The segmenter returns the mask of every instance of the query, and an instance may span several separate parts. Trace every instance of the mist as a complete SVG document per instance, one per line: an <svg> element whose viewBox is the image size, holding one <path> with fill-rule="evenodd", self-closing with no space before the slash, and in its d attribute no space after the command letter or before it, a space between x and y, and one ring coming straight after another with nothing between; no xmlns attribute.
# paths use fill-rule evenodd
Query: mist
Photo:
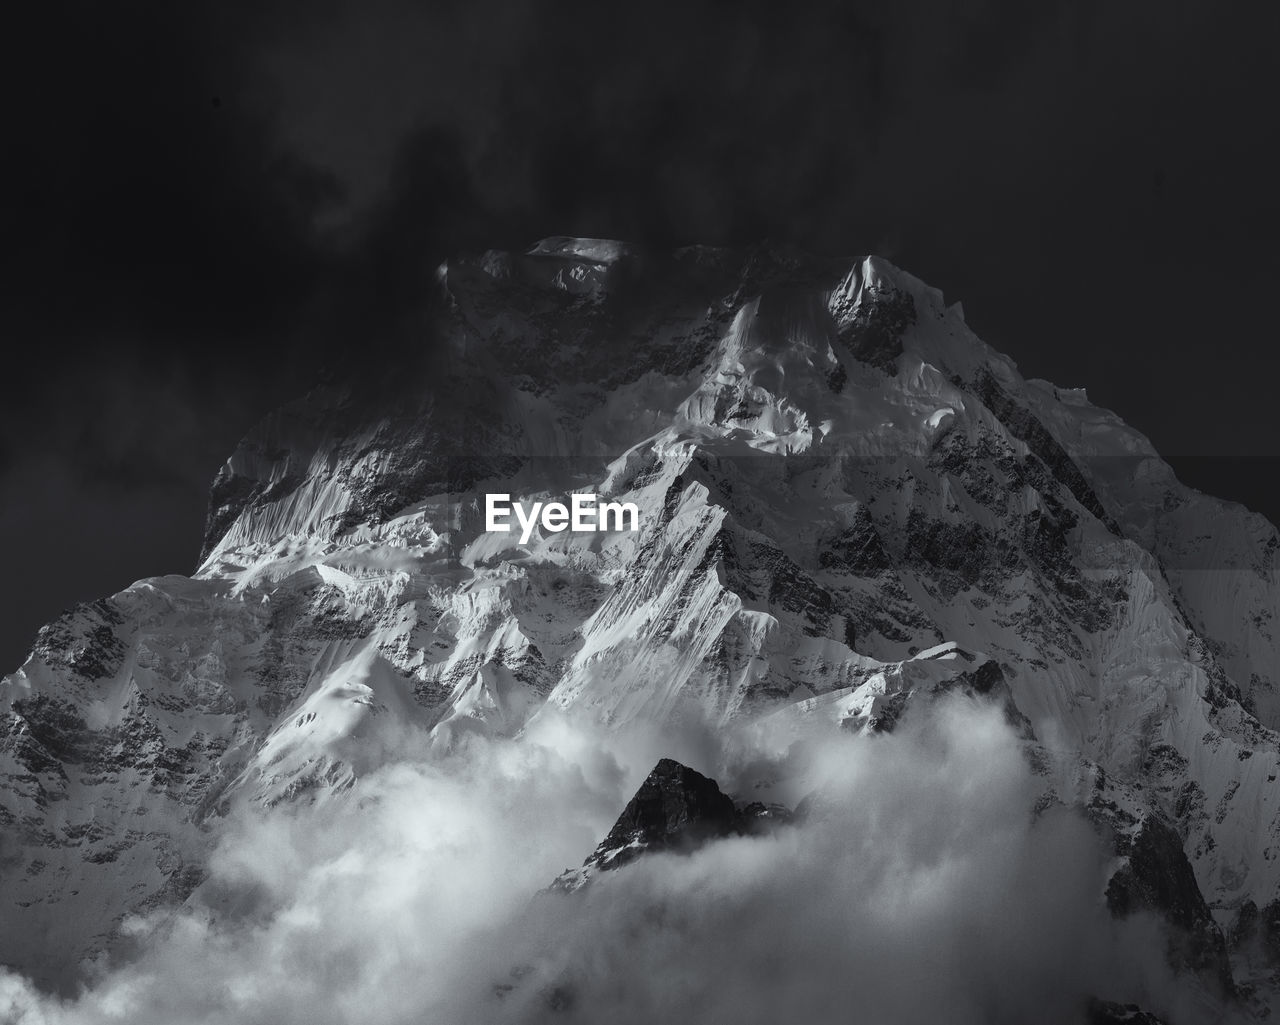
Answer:
<svg viewBox="0 0 1280 1025"><path fill-rule="evenodd" d="M516 740L462 735L449 750L428 756L424 735L406 736L401 754L346 793L270 812L242 806L224 821L206 882L178 912L126 921L122 953L92 966L75 999L46 997L16 974L0 975L0 1017L29 1025L108 1023L576 1022L846 1022L1008 1022L1082 1021L1089 996L1134 1001L1179 1021L1198 1021L1194 990L1181 990L1163 966L1158 925L1140 917L1118 924L1105 909L1108 852L1083 815L1059 805L1034 812L1045 786L997 710L956 699L905 721L897 734L862 739L836 735L796 747L761 729L729 731L719 740L696 724L675 732L640 726L618 734L546 713ZM688 855L653 854L618 872L599 873L577 894L545 892L550 880L591 853L656 759L666 753L792 804L808 793L807 814L767 835L718 840Z"/></svg>

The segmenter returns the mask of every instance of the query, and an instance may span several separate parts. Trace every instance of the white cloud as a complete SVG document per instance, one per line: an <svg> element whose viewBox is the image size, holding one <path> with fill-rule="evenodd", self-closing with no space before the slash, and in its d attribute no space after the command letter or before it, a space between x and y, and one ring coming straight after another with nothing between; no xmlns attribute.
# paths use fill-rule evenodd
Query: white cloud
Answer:
<svg viewBox="0 0 1280 1025"><path fill-rule="evenodd" d="M138 926L140 951L132 961L103 971L79 999L65 1003L37 995L15 975L0 976L0 1017L34 1025L218 1023L581 1022L1007 1022L1076 1020L1085 994L1145 1001L1156 1009L1174 999L1151 923L1116 924L1105 909L1106 853L1084 819L1062 808L1033 819L1032 806L1041 786L997 711L956 702L893 735L864 740L836 736L803 752L778 752L760 738L740 735L716 751L704 729L605 734L548 716L516 742L469 739L460 749L428 763L405 758L363 779L349 796L317 805L234 817L211 863L209 880L182 913ZM665 753L729 780L762 763L803 772L792 793L818 785L828 797L810 819L767 836L716 842L689 856L655 855L599 877L580 895L537 895L563 868L581 863L608 828L649 767Z"/></svg>

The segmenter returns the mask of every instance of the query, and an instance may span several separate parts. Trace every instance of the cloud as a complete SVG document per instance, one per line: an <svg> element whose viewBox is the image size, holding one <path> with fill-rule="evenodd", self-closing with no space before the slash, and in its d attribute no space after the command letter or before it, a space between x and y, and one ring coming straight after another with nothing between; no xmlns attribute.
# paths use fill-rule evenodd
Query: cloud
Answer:
<svg viewBox="0 0 1280 1025"><path fill-rule="evenodd" d="M998 713L957 703L932 720L871 741L834 738L809 749L796 764L795 790L818 786L828 795L811 818L769 836L723 840L688 856L656 855L603 875L577 895L538 894L557 873L589 854L658 754L672 749L655 729L607 736L568 720L543 718L530 736L512 742L470 738L437 759L404 758L367 777L344 798L262 814L242 812L227 823L206 884L178 915L132 925L139 947L134 960L102 968L78 999L61 1002L39 995L12 973L0 980L0 1007L24 1025L154 1022L388 1023L414 1021L845 1022L852 1012L869 1021L1075 1021L1088 994L1142 1001L1158 1011L1185 1000L1159 962L1160 941L1152 922L1113 923L1101 900L1108 862L1085 820L1063 808L1032 817L1037 781ZM674 739L683 756L785 768L798 754L772 749L758 737L708 751L705 733L693 728Z"/></svg>

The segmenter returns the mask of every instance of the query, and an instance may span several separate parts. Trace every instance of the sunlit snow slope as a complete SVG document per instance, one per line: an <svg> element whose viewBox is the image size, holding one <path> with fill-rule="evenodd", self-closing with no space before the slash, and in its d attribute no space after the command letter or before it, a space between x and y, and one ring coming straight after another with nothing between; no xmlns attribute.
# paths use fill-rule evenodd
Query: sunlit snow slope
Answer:
<svg viewBox="0 0 1280 1025"><path fill-rule="evenodd" d="M182 899L197 883L223 807L236 799L268 805L354 785L408 723L444 747L464 731L516 732L547 706L579 709L607 723L700 716L715 725L772 715L801 730L888 730L912 696L957 687L996 697L1045 755L1046 786L1065 801L1103 808L1123 831L1154 817L1176 829L1204 896L1226 929L1249 901L1261 909L1279 897L1277 531L1261 517L1182 487L1144 438L1077 392L1021 378L1014 363L978 340L939 292L878 258L840 263L767 248L742 253L693 247L660 257L608 241L548 239L524 254L490 253L441 268L446 301L438 349L418 376L381 393L331 386L274 412L240 444L214 483L203 562L195 576L149 579L52 622L0 691L0 959L46 979L108 943L125 912ZM547 502L579 490L639 506L639 532L488 534L482 530L485 492Z"/></svg>

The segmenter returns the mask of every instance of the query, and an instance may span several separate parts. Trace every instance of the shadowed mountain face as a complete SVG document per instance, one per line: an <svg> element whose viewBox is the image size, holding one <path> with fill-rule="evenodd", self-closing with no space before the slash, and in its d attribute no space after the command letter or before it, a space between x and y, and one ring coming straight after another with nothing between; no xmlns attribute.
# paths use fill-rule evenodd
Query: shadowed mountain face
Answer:
<svg viewBox="0 0 1280 1025"><path fill-rule="evenodd" d="M1270 918L1280 895L1277 674L1280 537L1263 518L1183 487L1143 437L1077 391L1023 379L1012 361L979 341L937 291L881 259L831 262L769 247L743 253L695 247L660 256L601 240L549 239L525 253L489 253L440 268L442 356L431 366L381 387L333 385L276 411L241 443L213 483L203 564L194 576L147 579L46 626L25 665L3 681L0 733L0 959L48 983L73 978L80 958L113 946L126 913L171 905L198 888L229 812L338 800L414 738L416 758L443 758L475 737L520 737L563 714L619 732L639 723L725 735L751 726L794 742L835 733L869 740L957 695L995 704L1030 752L1049 802L1083 809L1117 839L1116 911L1149 908L1208 938L1182 958L1186 971L1221 975L1221 927ZM595 866L751 829L754 814L689 768L661 762L597 853ZM484 496L501 492L522 503L565 501L577 491L637 507L638 530L489 532ZM1267 997L1271 960L1233 946L1235 981Z"/></svg>
<svg viewBox="0 0 1280 1025"><path fill-rule="evenodd" d="M754 806L744 813L719 787L715 781L670 758L664 758L659 761L627 804L609 832L579 869L566 871L552 885L555 890L573 891L583 886L594 872L620 869L641 855L663 851L690 852L710 840L744 834L753 821L761 821L762 806Z"/></svg>
<svg viewBox="0 0 1280 1025"><path fill-rule="evenodd" d="M599 867L619 867L641 851L660 849L689 849L710 838L727 836L742 831L742 817L731 799L722 793L714 781L671 759L663 759L658 763L623 811L608 835L586 863Z"/></svg>

